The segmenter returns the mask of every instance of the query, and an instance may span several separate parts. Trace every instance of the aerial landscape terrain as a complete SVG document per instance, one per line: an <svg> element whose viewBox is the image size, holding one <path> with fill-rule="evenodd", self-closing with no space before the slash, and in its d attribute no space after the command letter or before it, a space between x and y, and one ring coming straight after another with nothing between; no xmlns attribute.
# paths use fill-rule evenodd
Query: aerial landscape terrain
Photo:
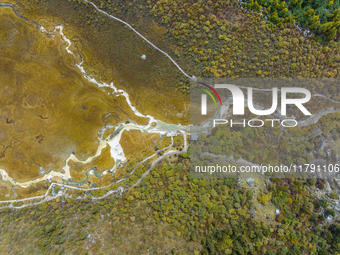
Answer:
<svg viewBox="0 0 340 255"><path fill-rule="evenodd" d="M230 254L234 255L253 254L340 254L340 46L340 0L197 0L0 0L0 254ZM244 174L238 171L230 174L197 172L197 166L210 166L227 165L232 168L262 169L273 166L289 169L289 174L282 171ZM283 115L284 87L308 89L311 97L302 105L311 114L306 114L296 105L287 105L287 113ZM213 88L214 84L235 84L245 96L243 114L235 114L240 104L231 91ZM278 87L279 106L269 114L256 114L249 107L250 100L256 109L271 109L275 91ZM203 98L208 99L208 115L203 117ZM295 99L303 98L297 93L287 93ZM267 124L260 127L251 126L257 121ZM223 125L211 126L217 118ZM284 126L293 121L297 126ZM231 120L240 124L230 126ZM252 100L249 88L253 90Z"/></svg>

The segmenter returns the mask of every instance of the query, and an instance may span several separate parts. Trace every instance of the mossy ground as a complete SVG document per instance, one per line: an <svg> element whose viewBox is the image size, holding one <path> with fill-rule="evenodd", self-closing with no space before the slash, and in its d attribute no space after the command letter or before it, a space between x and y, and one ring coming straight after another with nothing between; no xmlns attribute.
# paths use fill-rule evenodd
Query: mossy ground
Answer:
<svg viewBox="0 0 340 255"><path fill-rule="evenodd" d="M188 123L188 97L181 94L175 94L175 85L183 76L168 58L153 48L128 28L118 22L97 13L90 7L86 7L82 4L75 7L71 1L38 1L21 1L20 5L22 12L21 14L34 20L43 18L65 24L64 33L75 45L84 62L85 70L100 80L107 82L113 81L116 87L123 89L130 95L130 101L144 114L149 114L158 119L171 123ZM147 21L140 21L147 23L147 29L144 34L149 40L162 48L167 49L169 45L164 35L165 29L156 23L151 23L149 18ZM92 25L88 25L87 18L93 19ZM141 59L141 55L146 55L146 60Z"/></svg>
<svg viewBox="0 0 340 255"><path fill-rule="evenodd" d="M139 157L144 158L150 156L156 152L156 150L155 143L160 139L160 135L155 133L151 134L147 132L141 133L140 131L136 130L130 130L132 131L127 131L122 134L121 141L122 141L121 145L125 154L126 157L130 159L138 158ZM163 148L158 148L161 149Z"/></svg>
<svg viewBox="0 0 340 255"><path fill-rule="evenodd" d="M94 155L98 147L98 130L107 124L114 125L130 120L140 124L146 124L149 120L135 115L126 103L124 96L112 97L93 84L84 79L79 71L74 66L74 58L65 51L66 44L58 34L54 37L50 37L38 31L34 25L18 18L10 8L0 8L0 15L1 22L0 37L1 66L0 71L1 80L0 85L1 96L0 135L1 146L0 167L8 172L9 176L18 182L27 181L41 177L40 166L47 172L52 170L59 171L65 164L65 159L73 152L80 161ZM116 118L108 118L109 114Z"/></svg>
<svg viewBox="0 0 340 255"><path fill-rule="evenodd" d="M91 170L95 168L96 168L97 173L101 173L106 170L110 170L114 167L115 163L114 159L111 157L110 150L110 146L107 145L103 150L102 148L101 154L97 157L93 159L90 163L86 164L84 164L77 162L70 161L69 166L70 166L70 170L72 174L72 181L76 182L80 182L85 181L86 177L85 174L89 172Z"/></svg>

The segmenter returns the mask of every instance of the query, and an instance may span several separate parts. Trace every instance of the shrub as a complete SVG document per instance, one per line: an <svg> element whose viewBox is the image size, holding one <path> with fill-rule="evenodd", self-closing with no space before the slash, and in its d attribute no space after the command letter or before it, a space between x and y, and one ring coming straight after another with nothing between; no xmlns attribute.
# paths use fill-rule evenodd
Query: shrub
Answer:
<svg viewBox="0 0 340 255"><path fill-rule="evenodd" d="M331 193L330 196L331 199L338 199L339 197L339 195L335 193Z"/></svg>
<svg viewBox="0 0 340 255"><path fill-rule="evenodd" d="M326 209L325 214L326 218L328 216L333 216L334 218L335 214L335 211L332 209Z"/></svg>
<svg viewBox="0 0 340 255"><path fill-rule="evenodd" d="M276 214L276 219L274 219L278 222L279 222L283 221L284 217L282 214L278 214L277 216Z"/></svg>
<svg viewBox="0 0 340 255"><path fill-rule="evenodd" d="M267 194L262 193L258 198L258 201L264 205L267 205L269 202L271 198L271 193Z"/></svg>
<svg viewBox="0 0 340 255"><path fill-rule="evenodd" d="M315 178L309 178L307 181L310 186L314 186L316 183L317 182Z"/></svg>

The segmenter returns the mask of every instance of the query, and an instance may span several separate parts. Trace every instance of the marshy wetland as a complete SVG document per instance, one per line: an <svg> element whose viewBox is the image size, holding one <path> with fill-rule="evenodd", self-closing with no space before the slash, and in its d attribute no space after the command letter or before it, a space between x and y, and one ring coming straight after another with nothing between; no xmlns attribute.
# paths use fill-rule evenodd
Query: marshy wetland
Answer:
<svg viewBox="0 0 340 255"><path fill-rule="evenodd" d="M42 19L38 22L45 24L47 28L18 18L10 7L1 7L0 11L1 27L0 31L1 71L1 131L0 136L2 148L1 152L0 165L12 179L19 183L41 178L44 174L53 170L59 172L65 165L65 159L71 154L81 161L97 153L100 137L97 131L106 127L113 127L126 122L131 122L142 125L147 124L150 120L144 117L137 116L123 96L112 96L112 88L106 88L102 89L85 79L79 69L75 67L77 56L73 57L65 50L68 46L58 28L52 23ZM115 163L106 147L98 158L96 166L98 170L111 170ZM135 138L133 143L146 145L143 140ZM7 184L2 183L6 191L1 194L14 194L8 190ZM73 166L75 177L82 171L76 171L77 166ZM91 166L86 166L86 171L90 170Z"/></svg>
<svg viewBox="0 0 340 255"><path fill-rule="evenodd" d="M52 15L48 17L40 13L39 19L35 16L43 7L33 11L28 3L19 7L25 17L21 16L15 6L15 13L8 7L4 7L4 24L20 24L24 37L13 37L17 40L8 44L8 34L18 30L3 29L3 37L7 46L6 53L10 55L14 62L22 57L16 49L16 41L22 47L28 60L24 62L15 62L19 65L28 64L31 69L27 68L24 93L20 92L20 98L9 100L17 91L7 96L5 102L13 102L3 108L6 124L11 124L13 119L18 118L19 132L26 134L27 138L21 136L15 138L18 143L5 140L11 145L3 146L5 151L1 173L3 178L15 186L13 190L6 182L2 182L2 198L6 200L28 197L44 194L50 185L48 181L80 185L85 188L92 182L102 185L109 184L112 180L124 175L125 169L120 173L115 173L120 161L134 162L154 155L157 151L171 145L158 135L173 130L189 130L188 126L168 123L188 124L188 114L187 95L176 92L174 82L183 78L171 61L151 47L119 23L114 22L114 30L118 39L113 41L110 50L115 63L110 72L107 72L109 64L104 67L93 62L94 58L99 57L97 53L89 53L94 45L83 46L91 40L78 40L80 35L76 33L66 19L61 22ZM8 94L8 84L16 82L18 92L21 84L17 80L17 69L12 70L15 77L2 84L7 84L4 90ZM6 132L6 137L14 139L17 128ZM154 24L157 33L164 33L164 28ZM133 88L126 84L127 80L137 78L133 83ZM124 71L116 67L123 64L129 67ZM31 121L23 133L21 129L27 121ZM105 176L106 172L114 173L116 177ZM28 36L33 37L26 46L25 41ZM133 137L129 134L131 129L135 130ZM150 129L154 129L152 133L143 133ZM140 56L141 51L145 53L146 58ZM29 109L29 114L21 113ZM95 38L102 42L103 38ZM100 56L107 58L107 54ZM40 62L44 64L41 68Z"/></svg>

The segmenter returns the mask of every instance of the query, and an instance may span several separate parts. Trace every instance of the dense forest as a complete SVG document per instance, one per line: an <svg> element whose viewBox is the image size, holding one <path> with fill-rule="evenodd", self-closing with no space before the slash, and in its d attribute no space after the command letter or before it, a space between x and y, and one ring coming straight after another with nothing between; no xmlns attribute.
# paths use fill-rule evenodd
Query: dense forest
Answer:
<svg viewBox="0 0 340 255"><path fill-rule="evenodd" d="M138 249L140 253L165 254L265 254L338 254L340 250L339 242L340 234L340 225L334 217L339 214L334 208L333 201L338 200L338 196L332 193L318 199L314 193L318 190L322 191L326 188L324 180L308 179L271 179L257 193L253 191L253 187L243 185L236 179L215 179L207 180L190 178L189 159L180 159L174 163L162 162L137 186L129 189L123 193L111 196L98 201L91 201L91 195L86 199L79 200L74 198L62 197L42 204L37 207L26 207L22 209L2 209L0 213L1 235L0 242L4 253L20 254L20 249L24 247L27 252L38 254L59 254L68 253L77 254L96 253L115 254L130 253ZM279 211L275 218L261 215L260 207L271 209L273 204Z"/></svg>
<svg viewBox="0 0 340 255"><path fill-rule="evenodd" d="M327 138L332 139L337 143L339 140L340 129L339 122L339 113L324 115L318 122L306 127L302 127L288 128L284 130L278 125L274 128L270 126L259 128L240 127L238 126L231 127L227 125L219 125L213 129L211 135L207 135L203 134L199 135L197 142L191 141L191 154L196 155L195 159L199 160L201 154L205 152L233 156L237 159L242 158L258 164L260 163L277 165L282 163L286 165L294 164L301 165L312 162L310 161L314 158L333 160L326 155L325 149L319 150L323 140ZM334 152L333 156L337 155Z"/></svg>
<svg viewBox="0 0 340 255"><path fill-rule="evenodd" d="M132 0L124 1L101 1L94 2L107 12L133 24L138 24L140 19L145 16L146 11L159 24L166 28L167 32L162 37L172 43L171 55L188 71L199 77L226 77L230 78L247 77L275 78L282 77L319 78L333 78L338 77L340 55L339 44L337 35L340 30L339 22L340 16L339 12L340 8L338 1L277 1L245 1L241 10L239 2L235 0L213 1L201 0L193 2L184 0L178 1L163 0L159 1L152 0L137 2ZM86 17L89 26L101 26L101 15L95 13ZM177 91L187 94L190 92L188 81L183 79L176 87ZM337 98L339 87L327 87L322 90L324 94ZM307 34L300 31L296 24L307 28L311 26L312 33ZM142 25L137 28L143 31ZM85 8L91 8L87 3ZM318 91L322 88L312 88Z"/></svg>

